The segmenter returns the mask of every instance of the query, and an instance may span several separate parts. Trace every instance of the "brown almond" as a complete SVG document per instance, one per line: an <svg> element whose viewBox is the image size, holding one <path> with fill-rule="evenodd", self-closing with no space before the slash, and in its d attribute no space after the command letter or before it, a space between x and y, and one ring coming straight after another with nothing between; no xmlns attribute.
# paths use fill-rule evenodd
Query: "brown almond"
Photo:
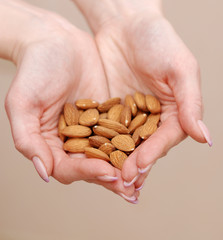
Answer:
<svg viewBox="0 0 223 240"><path fill-rule="evenodd" d="M93 127L93 131L96 135L103 136L107 138L112 138L119 134L119 133L112 129L111 129L101 126L96 125L96 126Z"/></svg>
<svg viewBox="0 0 223 240"><path fill-rule="evenodd" d="M132 138L128 135L122 135L120 134L116 136L111 140L111 142L117 149L128 152L133 151L135 148L135 144Z"/></svg>
<svg viewBox="0 0 223 240"><path fill-rule="evenodd" d="M99 117L99 113L97 109L89 109L85 111L84 112L80 117L79 120L79 124L86 126L91 126L95 125L98 121Z"/></svg>
<svg viewBox="0 0 223 240"><path fill-rule="evenodd" d="M89 99L80 99L75 102L76 106L80 109L84 109L84 110L93 108L97 108L99 104L97 101Z"/></svg>
<svg viewBox="0 0 223 240"><path fill-rule="evenodd" d="M63 149L66 151L74 153L84 153L86 147L90 147L89 140L86 138L70 138L72 139L68 139L65 143L64 142Z"/></svg>
<svg viewBox="0 0 223 240"><path fill-rule="evenodd" d="M121 104L117 104L115 105L109 109L108 113L107 118L114 121L120 122L121 114L124 108L125 107Z"/></svg>
<svg viewBox="0 0 223 240"><path fill-rule="evenodd" d="M99 115L99 119L107 119L107 113L102 113L100 114Z"/></svg>
<svg viewBox="0 0 223 240"><path fill-rule="evenodd" d="M160 113L156 114L150 114L148 117L146 123L148 121L153 122L156 126L159 122L160 118Z"/></svg>
<svg viewBox="0 0 223 240"><path fill-rule="evenodd" d="M140 127L136 128L132 136L132 138L135 144L135 146L137 146L141 143L140 130L142 127L141 125Z"/></svg>
<svg viewBox="0 0 223 240"><path fill-rule="evenodd" d="M60 132L64 135L68 137L85 137L90 136L92 132L90 128L85 126L77 125L70 125L72 126L68 126L64 128L64 129Z"/></svg>
<svg viewBox="0 0 223 240"><path fill-rule="evenodd" d="M92 158L97 158L102 159L108 161L110 161L110 159L107 154L100 150L95 148L90 147L86 147L85 149L85 153L87 157Z"/></svg>
<svg viewBox="0 0 223 240"><path fill-rule="evenodd" d="M83 114L84 110L83 109L79 109L78 111L79 113L79 117Z"/></svg>
<svg viewBox="0 0 223 240"><path fill-rule="evenodd" d="M117 148L113 147L115 146L110 143L106 143L102 144L99 148L99 150L100 150L107 154L108 155L116 149Z"/></svg>
<svg viewBox="0 0 223 240"><path fill-rule="evenodd" d="M154 114L159 113L160 113L161 109L160 103L158 99L155 97L151 95L146 95L145 100L146 98L146 104L147 108L150 112Z"/></svg>
<svg viewBox="0 0 223 240"><path fill-rule="evenodd" d="M73 125L74 125L78 124L79 114L78 110L74 106L74 105L70 103L66 103L64 106L64 117L66 122L68 126Z"/></svg>
<svg viewBox="0 0 223 240"><path fill-rule="evenodd" d="M61 140L64 142L65 138L65 136L60 132L67 126L65 120L65 119L63 114L61 114L59 119L58 128L58 134Z"/></svg>
<svg viewBox="0 0 223 240"><path fill-rule="evenodd" d="M157 129L157 125L153 123L149 122L146 122L142 127L140 130L140 136L143 140L146 139L152 135Z"/></svg>
<svg viewBox="0 0 223 240"><path fill-rule="evenodd" d="M134 99L138 108L143 111L145 112L148 111L147 108L146 104L145 95L143 93L139 92L135 92L134 97Z"/></svg>
<svg viewBox="0 0 223 240"><path fill-rule="evenodd" d="M115 105L120 103L121 99L119 98L111 98L109 99L105 102L101 104L98 106L98 110L101 112L106 112L112 107Z"/></svg>
<svg viewBox="0 0 223 240"><path fill-rule="evenodd" d="M131 108L129 106L125 106L122 112L121 111L120 124L121 122L124 126L128 127L130 125L131 121Z"/></svg>
<svg viewBox="0 0 223 240"><path fill-rule="evenodd" d="M134 99L131 95L126 95L125 100L125 105L130 107L131 109L132 115L135 116L136 116L137 112L137 106Z"/></svg>
<svg viewBox="0 0 223 240"><path fill-rule="evenodd" d="M123 152L119 150L115 150L117 151L113 151L110 155L110 160L113 165L114 166L119 169L121 170L123 166L124 162L127 158L127 155Z"/></svg>
<svg viewBox="0 0 223 240"><path fill-rule="evenodd" d="M137 116L132 120L128 129L129 129L130 134L132 134L136 128L137 128L145 123L147 118L147 114L145 113L142 114Z"/></svg>
<svg viewBox="0 0 223 240"><path fill-rule="evenodd" d="M98 125L109 128L110 129L112 129L119 133L128 134L129 132L128 128L127 128L122 124L112 120L106 119L99 119L98 121Z"/></svg>
<svg viewBox="0 0 223 240"><path fill-rule="evenodd" d="M105 143L111 143L110 140L102 136L90 136L89 138L89 142L92 147L94 147L98 148Z"/></svg>

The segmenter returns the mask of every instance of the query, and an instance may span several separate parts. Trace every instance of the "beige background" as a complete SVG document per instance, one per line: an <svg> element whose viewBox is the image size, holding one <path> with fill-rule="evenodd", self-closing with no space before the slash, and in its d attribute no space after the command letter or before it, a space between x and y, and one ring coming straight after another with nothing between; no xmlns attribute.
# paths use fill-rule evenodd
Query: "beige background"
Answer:
<svg viewBox="0 0 223 240"><path fill-rule="evenodd" d="M163 2L166 15L198 60L201 66L203 84L202 88L205 111L204 119L211 131L215 145L211 149L206 145L198 144L189 138L169 152L168 156L160 160L153 169L141 194L139 205L130 205L114 194L98 186L81 182L77 182L67 186L60 184L53 179L48 185L42 181L34 170L33 165L14 149L8 121L4 109L4 98L15 72L15 68L10 62L0 61L0 114L1 118L0 131L1 135L0 142L1 159L0 168L0 240L62 240L114 239L143 240L149 239L160 240L198 240L223 240L223 189L222 136L223 132L222 121L223 83L222 79L223 37L222 28L223 18L222 11L223 5L222 0L190 0L184 1L171 0ZM56 11L81 28L88 29L80 14L70 1L40 0L30 0L29 2L50 10Z"/></svg>

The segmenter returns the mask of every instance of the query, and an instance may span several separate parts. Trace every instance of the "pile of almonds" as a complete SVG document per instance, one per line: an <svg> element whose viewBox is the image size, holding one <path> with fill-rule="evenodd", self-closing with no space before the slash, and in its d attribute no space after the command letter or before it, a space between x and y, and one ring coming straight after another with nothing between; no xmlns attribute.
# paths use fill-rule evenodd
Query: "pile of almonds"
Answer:
<svg viewBox="0 0 223 240"><path fill-rule="evenodd" d="M65 103L63 112L60 116L58 127L59 136L64 143L63 148L65 151L73 153L85 153L86 156L90 158L99 158L107 161L117 168L121 169L126 158L141 142L151 136L156 131L160 118L161 107L158 99L151 95L145 95L137 91L134 96L126 95L123 105L120 98L111 98L101 104L96 101L89 99L81 99L76 101L74 105L70 103Z"/></svg>

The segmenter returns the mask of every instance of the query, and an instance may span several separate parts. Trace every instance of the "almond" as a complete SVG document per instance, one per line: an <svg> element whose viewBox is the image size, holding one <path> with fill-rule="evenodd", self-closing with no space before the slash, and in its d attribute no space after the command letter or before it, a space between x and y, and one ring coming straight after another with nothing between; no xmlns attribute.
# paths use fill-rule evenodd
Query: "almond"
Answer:
<svg viewBox="0 0 223 240"><path fill-rule="evenodd" d="M107 119L107 113L102 113L99 115L99 119Z"/></svg>
<svg viewBox="0 0 223 240"><path fill-rule="evenodd" d="M89 140L86 138L73 138L69 139L64 143L63 148L66 152L67 151L74 153L84 153L86 147L90 147Z"/></svg>
<svg viewBox="0 0 223 240"><path fill-rule="evenodd" d="M107 118L114 121L120 122L121 114L123 110L124 106L121 104L117 104L113 106L113 108L112 106L108 112Z"/></svg>
<svg viewBox="0 0 223 240"><path fill-rule="evenodd" d="M61 140L64 142L65 138L65 136L60 132L67 126L65 120L65 119L63 114L61 114L59 119L58 128L58 134Z"/></svg>
<svg viewBox="0 0 223 240"><path fill-rule="evenodd" d="M111 98L109 99L105 102L101 104L98 106L98 110L101 112L106 112L112 107L115 105L120 103L121 99L119 98Z"/></svg>
<svg viewBox="0 0 223 240"><path fill-rule="evenodd" d="M121 170L123 166L124 162L127 158L127 155L123 152L119 150L115 150L117 151L113 151L110 155L110 160L113 165L114 166L119 169Z"/></svg>
<svg viewBox="0 0 223 240"><path fill-rule="evenodd" d="M90 136L92 132L90 128L85 126L77 125L70 125L72 126L68 126L64 128L64 129L60 132L64 135L68 137L85 137Z"/></svg>
<svg viewBox="0 0 223 240"><path fill-rule="evenodd" d="M64 106L64 117L66 122L68 126L73 125L74 125L78 124L79 114L78 110L73 106L74 105L70 103L66 103Z"/></svg>
<svg viewBox="0 0 223 240"><path fill-rule="evenodd" d="M89 142L92 147L94 147L98 148L105 143L111 143L110 140L102 136L93 136L89 137Z"/></svg>
<svg viewBox="0 0 223 240"><path fill-rule="evenodd" d="M132 134L136 128L137 128L145 123L147 118L147 114L145 113L142 114L137 116L132 120L128 129L129 129L130 134Z"/></svg>
<svg viewBox="0 0 223 240"><path fill-rule="evenodd" d="M136 116L137 112L137 106L134 99L131 95L126 95L125 100L125 105L130 107L131 109L132 115L135 116Z"/></svg>
<svg viewBox="0 0 223 240"><path fill-rule="evenodd" d="M113 147L115 146L110 143L106 143L102 144L99 148L99 150L100 150L107 154L108 155L116 149L117 148Z"/></svg>
<svg viewBox="0 0 223 240"><path fill-rule="evenodd" d="M83 114L84 110L83 109L79 109L78 111L79 113L79 117Z"/></svg>
<svg viewBox="0 0 223 240"><path fill-rule="evenodd" d="M132 138L135 144L135 146L138 146L141 142L140 131L142 127L141 125L140 127L136 128L132 136Z"/></svg>
<svg viewBox="0 0 223 240"><path fill-rule="evenodd" d="M153 123L149 122L146 122L142 127L140 130L140 136L143 140L146 139L154 133L157 129L157 125Z"/></svg>
<svg viewBox="0 0 223 240"><path fill-rule="evenodd" d="M153 122L156 126L159 122L160 118L160 113L156 114L150 114L147 119L147 121Z"/></svg>
<svg viewBox="0 0 223 240"><path fill-rule="evenodd" d="M117 149L128 152L133 151L135 148L135 144L132 138L128 135L118 135L114 137L111 141L111 142Z"/></svg>
<svg viewBox="0 0 223 240"><path fill-rule="evenodd" d="M155 97L151 95L146 95L146 104L147 108L150 112L154 114L159 113L160 113L161 109L160 103L158 99Z"/></svg>
<svg viewBox="0 0 223 240"><path fill-rule="evenodd" d="M98 125L109 128L110 129L112 129L119 133L128 134L129 132L129 130L123 125L122 124L115 121L114 121L107 119L99 119L98 121Z"/></svg>
<svg viewBox="0 0 223 240"><path fill-rule="evenodd" d="M93 108L97 108L99 104L98 102L90 99L80 99L75 102L76 106L80 109L84 109L84 110Z"/></svg>
<svg viewBox="0 0 223 240"><path fill-rule="evenodd" d="M148 111L147 108L146 104L145 95L143 93L137 92L134 94L134 99L138 108L143 111L145 112Z"/></svg>
<svg viewBox="0 0 223 240"><path fill-rule="evenodd" d="M92 158L97 158L102 159L108 161L110 161L110 159L107 154L100 150L95 148L90 147L86 147L85 149L85 153L87 157Z"/></svg>
<svg viewBox="0 0 223 240"><path fill-rule="evenodd" d="M102 126L97 126L97 125L93 127L93 130L96 135L103 136L107 138L112 138L119 134L119 133L115 131L112 129L107 128Z"/></svg>
<svg viewBox="0 0 223 240"><path fill-rule="evenodd" d="M125 106L121 114L120 120L120 124L121 122L124 126L128 127L130 125L131 121L131 108L129 106Z"/></svg>
<svg viewBox="0 0 223 240"><path fill-rule="evenodd" d="M86 126L91 126L95 125L98 121L99 117L99 113L97 109L90 109L86 110L80 117L79 120L79 124Z"/></svg>

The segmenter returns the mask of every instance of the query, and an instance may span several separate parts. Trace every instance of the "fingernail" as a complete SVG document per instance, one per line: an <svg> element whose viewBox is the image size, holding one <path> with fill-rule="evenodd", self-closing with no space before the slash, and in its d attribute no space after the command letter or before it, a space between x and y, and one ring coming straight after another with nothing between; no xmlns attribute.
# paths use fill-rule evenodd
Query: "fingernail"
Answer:
<svg viewBox="0 0 223 240"><path fill-rule="evenodd" d="M150 170L153 165L153 163L149 164L146 168L138 168L138 172L142 174Z"/></svg>
<svg viewBox="0 0 223 240"><path fill-rule="evenodd" d="M144 187L144 181L143 184L139 187L134 190L139 191Z"/></svg>
<svg viewBox="0 0 223 240"><path fill-rule="evenodd" d="M127 187L131 186L134 182L135 183L139 176L139 174L133 178L132 181L128 182L124 181L124 186Z"/></svg>
<svg viewBox="0 0 223 240"><path fill-rule="evenodd" d="M115 181L119 178L118 177L108 176L109 175L105 175L103 176L97 176L97 180L98 179L102 181L109 182Z"/></svg>
<svg viewBox="0 0 223 240"><path fill-rule="evenodd" d="M39 158L35 156L36 157L33 157L32 161L34 165L36 170L41 178L46 182L49 182L49 178L45 167L41 160Z"/></svg>
<svg viewBox="0 0 223 240"><path fill-rule="evenodd" d="M136 204L137 200L138 200L134 195L130 197L127 196L122 193L120 193L118 194L126 200L132 203Z"/></svg>
<svg viewBox="0 0 223 240"><path fill-rule="evenodd" d="M203 135L207 142L210 147L213 145L213 144L210 133L207 127L204 123L203 121L199 120L197 122L200 128L200 131L201 129Z"/></svg>

